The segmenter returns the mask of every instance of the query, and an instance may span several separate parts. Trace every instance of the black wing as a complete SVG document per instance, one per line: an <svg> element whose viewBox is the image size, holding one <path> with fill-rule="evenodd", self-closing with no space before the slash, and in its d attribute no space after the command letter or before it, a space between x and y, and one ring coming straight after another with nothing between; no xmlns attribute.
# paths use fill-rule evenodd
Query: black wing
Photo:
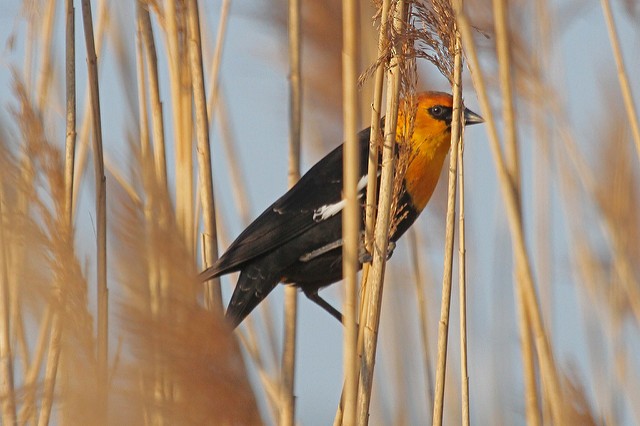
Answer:
<svg viewBox="0 0 640 426"><path fill-rule="evenodd" d="M242 232L213 266L199 275L203 281L223 274L241 269L245 263L274 249L310 229L318 223L314 218L314 212L320 207L337 203L342 199L343 145L340 145L314 165L292 188L268 208ZM370 129L368 128L359 133L361 175L366 174Z"/></svg>

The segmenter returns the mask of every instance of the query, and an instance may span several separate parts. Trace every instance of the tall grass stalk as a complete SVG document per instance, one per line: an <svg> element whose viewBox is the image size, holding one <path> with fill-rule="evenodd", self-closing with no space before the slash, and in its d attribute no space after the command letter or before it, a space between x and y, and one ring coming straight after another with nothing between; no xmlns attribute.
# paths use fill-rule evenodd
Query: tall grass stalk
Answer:
<svg viewBox="0 0 640 426"><path fill-rule="evenodd" d="M358 424L367 424L369 416L369 410L371 398L373 374L375 363L382 297L383 283L388 250L390 221L392 216L391 205L394 197L393 188L395 173L395 159L396 129L398 121L399 97L401 82L401 40L393 40L395 47L387 71L387 96L383 152L379 196L374 237L373 260L362 295L364 317L361 317L360 326L363 330L363 348L358 389L358 411L357 420ZM396 33L401 33L407 24L407 9L408 5L401 1L395 4L394 10L389 14L393 16L393 26Z"/></svg>
<svg viewBox="0 0 640 426"><path fill-rule="evenodd" d="M73 196L74 170L77 132L76 127L76 94L75 53L75 9L73 5L73 0L65 0L66 17L65 24L65 76L66 98L66 127L65 150L65 211L67 218L67 222L71 228L73 220Z"/></svg>
<svg viewBox="0 0 640 426"><path fill-rule="evenodd" d="M360 234L360 217L357 184L361 174L360 168L358 132L359 107L358 84L359 44L358 40L359 22L358 0L345 0L342 5L343 27L343 43L342 66L343 90L344 149L343 160L343 196L346 202L342 217L343 239L342 253L343 257L342 267L345 296L343 308L344 340L343 366L345 381L345 396L343 424L351 426L356 424L357 380L357 285L358 257Z"/></svg>
<svg viewBox="0 0 640 426"><path fill-rule="evenodd" d="M371 106L369 152L367 170L367 184L365 210L364 247L368 253L373 253L374 243L373 239L376 213L378 169L378 155L379 149L382 144L382 135L380 123L383 90L386 62L381 60L376 67L373 88L373 100ZM384 0L379 8L380 17L380 26L378 34L377 58L383 58L388 42L388 31L390 0ZM343 424L347 384L345 380L340 402L334 421L335 426ZM356 356L361 359L363 340L362 336L363 328L358 327L358 331L356 339ZM361 289L364 289L371 263L365 263L362 268ZM355 376L347 379L356 381L356 393L360 370L356 367ZM366 307L366 303L361 303L358 316L361 320L364 316L363 311ZM351 405L356 403L357 393L350 401ZM345 351L345 362L347 362L347 355ZM354 405L353 413L357 412Z"/></svg>
<svg viewBox="0 0 640 426"><path fill-rule="evenodd" d="M503 109L502 114L504 129L506 166L510 177L513 190L520 205L520 178L519 153L517 137L516 120L512 87L511 62L508 22L508 3L504 0L493 0L494 21L495 25L498 64L501 96ZM518 323L522 356L523 373L525 385L525 411L528 425L535 425L539 424L537 393L534 359L529 320L525 310L524 297L522 293L522 285L516 285L516 302L518 310ZM515 279L519 281L520 277L516 274ZM520 207L517 212L521 217Z"/></svg>
<svg viewBox="0 0 640 426"><path fill-rule="evenodd" d="M9 285L8 254L5 245L7 238L4 231L4 208L5 202L2 189L0 187L0 374L2 374L0 381L0 393L3 397L0 403L1 407L2 417L4 424L16 424L16 397L14 385L14 376L13 353L11 341L11 337L9 303Z"/></svg>
<svg viewBox="0 0 640 426"><path fill-rule="evenodd" d="M205 268L211 266L218 257L216 221L213 191L213 180L211 166L211 153L209 141L209 123L207 113L205 88L204 83L199 14L197 0L187 0L188 26L188 44L189 58L196 122L197 153L200 189L200 200L202 207L203 220L204 224L203 251L206 255ZM208 281L205 300L210 309L222 309L222 300L220 286L220 280L216 278Z"/></svg>
<svg viewBox="0 0 640 426"><path fill-rule="evenodd" d="M635 105L632 92L623 58L618 35L609 0L601 0L601 5L605 19L616 66L619 83L623 98L625 108L635 144L636 152L640 161L640 125L638 121L637 111Z"/></svg>
<svg viewBox="0 0 640 426"><path fill-rule="evenodd" d="M148 79L148 86L149 102L151 109L151 117L153 141L153 153L155 168L155 175L163 190L168 190L165 140L164 133L164 124L163 111L160 92L160 87L158 71L158 64L154 33L148 8L148 4L139 1L138 6L138 17L141 27L141 34L143 45L144 56L146 61L146 75ZM146 85L144 81L140 83Z"/></svg>
<svg viewBox="0 0 640 426"><path fill-rule="evenodd" d="M91 138L90 134L93 129L93 120L91 110L92 107L90 97L90 81L88 81L85 90L85 98L83 101L84 108L82 112L82 120L77 138L79 142L76 153L74 165L73 208L74 215L77 214L77 202L79 192L82 186L81 183L85 176L86 166ZM109 30L110 20L110 12L107 0L99 0L97 17L94 34L95 48L97 57L102 56L105 37Z"/></svg>
<svg viewBox="0 0 640 426"><path fill-rule="evenodd" d="M225 44L227 32L227 27L230 8L230 0L223 0L221 6L215 45L211 66L210 77L210 85L208 97L207 108L209 116L210 125L213 126L213 111L218 101L220 66L221 68L223 48Z"/></svg>
<svg viewBox="0 0 640 426"><path fill-rule="evenodd" d="M411 256L411 261L414 271L414 281L416 289L416 299L419 315L419 325L422 348L421 352L422 356L422 363L421 367L424 371L424 379L426 391L426 397L425 404L427 413L433 413L434 391L434 386L433 367L431 359L431 352L429 326L429 318L425 293L427 281L422 264L423 255L418 248L422 246L418 238L418 232L414 229L410 229L408 232Z"/></svg>
<svg viewBox="0 0 640 426"><path fill-rule="evenodd" d="M464 122L463 118L464 108L462 97L462 49L459 31L455 33L453 86L454 108L452 127L452 140L454 131L459 134L457 163L459 207L459 228L458 232L459 240L458 272L460 331L460 349L461 353L460 360L461 386L462 416L463 425L469 426L470 420L469 377L468 371L467 340L466 276L466 249L464 187Z"/></svg>
<svg viewBox="0 0 640 426"><path fill-rule="evenodd" d="M37 99L35 100L39 110L43 110L47 102L53 73L52 61L53 33L54 28L55 8L58 2L54 0L49 0L42 15L42 24L40 46L41 55L39 69L40 74L38 78L36 89Z"/></svg>
<svg viewBox="0 0 640 426"><path fill-rule="evenodd" d="M470 65L470 70L474 86L477 90L482 112L486 122L492 154L495 162L502 196L507 207L507 215L512 241L517 272L518 276L517 281L518 285L522 285L527 314L530 318L534 335L539 363L541 367L543 382L548 391L554 423L562 424L562 391L558 373L541 315L527 251L524 239L523 223L519 214L519 203L506 167L487 93L483 74L480 67L469 23L463 11L458 11L456 17Z"/></svg>
<svg viewBox="0 0 640 426"><path fill-rule="evenodd" d="M443 421L448 337L452 283L453 258L454 248L456 191L457 186L458 148L461 137L462 118L461 67L462 62L459 36L456 34L454 63L453 90L453 114L451 130L451 143L448 173L448 190L446 220L444 258L440 319L438 326L438 345L436 371L435 397L432 421L432 425L441 425ZM463 407L468 407L468 402L463 401ZM467 381L464 375L461 380ZM463 420L466 417L463 409Z"/></svg>
<svg viewBox="0 0 640 426"><path fill-rule="evenodd" d="M97 57L96 52L90 0L82 0L82 12L87 55L91 110L93 129L93 152L95 175L96 194L97 238L97 299L98 313L97 326L98 330L97 343L99 406L102 413L101 419L106 419L107 406L108 350L109 335L108 331L109 315L107 277L107 239L106 230L107 222L106 199L106 179L104 168L100 101Z"/></svg>
<svg viewBox="0 0 640 426"><path fill-rule="evenodd" d="M301 121L301 69L300 0L289 0L289 13L288 17L289 35L289 60L290 64L289 77L289 85L290 89L289 100L290 117L289 122L289 149L288 184L290 188L300 179ZM295 399L294 395L296 348L297 314L297 302L298 288L288 285L285 289L285 312L281 383L282 388L281 393L280 425L291 426L295 423Z"/></svg>
<svg viewBox="0 0 640 426"><path fill-rule="evenodd" d="M458 185L460 212L459 215L459 292L460 326L461 366L461 388L462 410L463 424L469 426L471 421L470 418L470 403L469 384L468 361L467 334L467 302L466 279L466 255L464 197L464 140L462 138L458 148Z"/></svg>

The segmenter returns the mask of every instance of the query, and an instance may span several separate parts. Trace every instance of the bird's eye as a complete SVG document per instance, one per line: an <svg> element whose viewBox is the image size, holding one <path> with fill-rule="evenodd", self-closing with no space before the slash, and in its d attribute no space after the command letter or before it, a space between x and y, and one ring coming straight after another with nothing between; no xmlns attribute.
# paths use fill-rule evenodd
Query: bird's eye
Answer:
<svg viewBox="0 0 640 426"><path fill-rule="evenodd" d="M442 117L445 113L445 108L444 108L441 106L437 105L432 107L428 110L430 113L434 118L438 118Z"/></svg>

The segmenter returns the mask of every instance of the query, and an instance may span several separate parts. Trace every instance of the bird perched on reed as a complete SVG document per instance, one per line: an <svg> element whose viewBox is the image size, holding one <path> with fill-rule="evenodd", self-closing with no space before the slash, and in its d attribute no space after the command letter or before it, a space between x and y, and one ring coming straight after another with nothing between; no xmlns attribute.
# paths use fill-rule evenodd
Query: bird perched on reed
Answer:
<svg viewBox="0 0 640 426"><path fill-rule="evenodd" d="M318 162L288 191L270 206L241 233L214 265L202 272L199 277L203 281L239 270L240 275L225 315L234 328L281 282L297 285L306 296L339 320L343 316L319 295L318 290L342 279L342 234L343 146L340 145ZM427 204L435 188L450 146L453 103L451 95L439 92L426 92L416 95L413 131L407 141L406 171L403 180L395 216L395 226L389 238L393 244L407 230ZM364 219L364 203L366 191L370 128L359 133L361 179L357 185ZM397 134L399 140L408 117L408 106L404 102L400 104ZM483 122L481 116L464 108L464 121L469 125ZM361 263L368 259L364 250Z"/></svg>

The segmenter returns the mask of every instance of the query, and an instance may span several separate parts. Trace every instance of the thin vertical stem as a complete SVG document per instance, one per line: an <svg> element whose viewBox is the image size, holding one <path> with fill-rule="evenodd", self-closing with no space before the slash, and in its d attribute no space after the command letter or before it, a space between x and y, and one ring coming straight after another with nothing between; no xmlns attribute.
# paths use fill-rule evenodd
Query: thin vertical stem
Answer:
<svg viewBox="0 0 640 426"><path fill-rule="evenodd" d="M23 386L26 391L20 410L18 424L25 424L29 421L32 425L35 412L35 402L37 391L37 383L47 344L46 336L50 334L49 330L53 316L53 310L50 303L45 309L42 317L38 335L33 351L33 358L24 375L24 382ZM41 405L44 406L47 393L46 390L43 394ZM45 387L47 382L45 374Z"/></svg>
<svg viewBox="0 0 640 426"><path fill-rule="evenodd" d="M358 0L346 0L342 2L343 22L343 52L342 56L344 139L343 175L344 197L346 202L342 217L343 235L343 276L345 287L344 320L344 349L343 360L345 380L345 394L344 425L356 425L357 379L357 329L356 320L358 256L360 217L357 194L357 183L360 178L359 142L357 137L359 112L357 87L359 50L358 41Z"/></svg>
<svg viewBox="0 0 640 426"><path fill-rule="evenodd" d="M502 116L504 125L506 166L509 174L514 193L520 205L520 181L519 158L515 111L513 99L508 21L508 3L504 0L493 0L493 5L496 35L496 39L501 95L503 106ZM525 410L528 425L535 425L539 423L537 403L537 384L535 378L535 368L529 319L525 311L524 296L522 292L522 285L516 285L516 295L518 310L518 323L519 327L525 384ZM518 208L518 214L522 214Z"/></svg>
<svg viewBox="0 0 640 426"><path fill-rule="evenodd" d="M9 293L8 254L6 250L9 246L7 243L7 237L4 232L4 223L9 223L4 220L3 209L5 202L2 192L2 188L0 186L0 396L0 406L3 424L11 425L16 423L16 404L14 383L13 356L11 345L10 316L9 307Z"/></svg>
<svg viewBox="0 0 640 426"><path fill-rule="evenodd" d="M524 237L523 225L519 212L519 205L517 197L514 192L500 145L499 139L485 87L484 78L479 62L473 41L470 25L462 11L457 11L456 17L469 62L471 75L478 94L482 112L487 124L491 149L496 165L502 196L505 202L507 217L509 225L518 277L517 281L522 287L526 307L526 311L529 316L536 344L537 353L543 376L544 385L548 387L553 418L556 424L562 424L562 389L560 385L558 373L548 340L547 334L543 324Z"/></svg>
<svg viewBox="0 0 640 426"><path fill-rule="evenodd" d="M371 107L371 114L369 148L369 153L367 171L367 187L365 207L365 220L364 241L365 247L369 254L373 252L373 240L376 212L377 195L378 161L379 148L382 143L381 124L381 113L383 89L386 62L381 62L375 70L373 100ZM388 18L391 0L383 0L381 7L381 25L379 31L377 57L383 57L388 40ZM333 425L339 425L343 423L346 386L346 381ZM359 328L356 344L357 357L361 357L363 339L362 328ZM363 265L361 281L362 285L366 282L370 264L368 263ZM363 316L362 309L366 308L365 304L360 304L360 318ZM355 377L356 383L359 379L360 370L356 369ZM351 403L355 403L352 399Z"/></svg>
<svg viewBox="0 0 640 426"><path fill-rule="evenodd" d="M77 148L74 164L74 183L73 187L74 193L72 197L73 205L73 215L77 213L77 207L78 194L82 186L81 183L84 177L89 148L90 132L92 129L92 120L89 83L88 81L85 93L83 117L81 121L80 128L77 139L80 142ZM94 35L95 41L96 55L100 55L104 44L104 37L109 24L110 14L107 0L99 0L97 22L95 27L96 29Z"/></svg>
<svg viewBox="0 0 640 426"><path fill-rule="evenodd" d="M452 283L453 255L454 245L456 189L458 158L458 146L461 135L461 107L462 103L461 84L461 47L459 34L456 34L454 65L453 98L453 116L452 121L450 158L448 171L449 175L445 239L444 262L440 317L438 332L438 349L437 354L435 397L432 422L433 425L441 425L443 416L448 336Z"/></svg>
<svg viewBox="0 0 640 426"><path fill-rule="evenodd" d="M106 212L106 178L104 172L104 167L99 90L98 68L93 29L93 25L90 0L82 0L82 9L85 39L86 43L92 119L94 132L93 143L96 193L97 229L97 267L98 329L97 348L98 370L98 385L100 402L99 406L102 411L99 417L102 422L106 420L107 405L106 393L108 366L108 295L106 263L107 259Z"/></svg>
<svg viewBox="0 0 640 426"><path fill-rule="evenodd" d="M380 127L381 110L385 69L385 62L380 62L376 69L374 79L374 85L373 100L371 108L370 131L367 188L367 195L365 209L365 246L368 252L372 254L373 248L373 235L375 222L376 210L378 166L378 154L381 143L381 132ZM380 58L384 54L387 44L388 18L391 0L383 0L381 7L381 21L378 39L378 44L377 57Z"/></svg>
<svg viewBox="0 0 640 426"><path fill-rule="evenodd" d="M432 367L431 363L428 326L428 314L427 303L425 299L424 292L426 284L422 266L422 261L419 253L418 234L415 228L411 228L408 232L411 256L410 261L414 269L416 293L416 301L418 308L420 325L419 325L422 347L423 367L425 376L426 398L427 413L433 413L434 392Z"/></svg>
<svg viewBox="0 0 640 426"><path fill-rule="evenodd" d="M211 266L218 257L217 238L211 159L205 88L203 72L201 42L200 33L199 14L197 0L188 0L188 48L189 54L192 86L195 110L199 177L200 183L200 195L203 215L204 229L203 250L206 254L205 268ZM221 309L222 305L219 279L215 278L208 282L205 300L209 308Z"/></svg>
<svg viewBox="0 0 640 426"><path fill-rule="evenodd" d="M379 326L384 274L388 250L389 232L389 226L391 218L391 205L393 198L393 185L395 173L395 156L396 132L398 117L400 81L400 63L401 59L397 54L403 50L397 45L387 71L387 97L382 166L377 215L374 236L373 260L362 296L367 305L363 307L365 314L361 319L361 323L363 338L363 348L359 381L358 386L358 414L357 421L359 425L366 425L368 421ZM393 15L393 24L396 33L401 33L405 26L407 5L403 0L396 3ZM393 43L400 43L403 41L397 40Z"/></svg>
<svg viewBox="0 0 640 426"><path fill-rule="evenodd" d="M462 421L464 426L470 426L469 379L467 357L467 320L466 297L466 246L465 223L464 180L464 127L462 121L463 112L461 75L462 71L462 54L460 34L456 31L456 48L454 62L454 107L459 109L458 115L454 114L454 121L456 116L459 118L460 123L452 123L453 126L458 126L460 135L458 146L458 175L459 213L459 259L458 266L459 290L460 342L461 356L460 360L461 372Z"/></svg>
<svg viewBox="0 0 640 426"><path fill-rule="evenodd" d="M504 0L493 0L493 6L496 36L496 43L499 71L500 86L503 112L503 118L505 134L505 155L509 174L512 178L512 183L516 189L519 188L519 149L518 151L514 104L513 102L512 87L509 32L508 25L508 3Z"/></svg>
<svg viewBox="0 0 640 426"><path fill-rule="evenodd" d="M73 217L73 191L74 169L76 141L76 89L75 66L75 10L73 4L73 0L66 0L66 32L65 47L66 51L65 62L66 106L66 131L65 154L65 213L67 217L67 222L71 228Z"/></svg>
<svg viewBox="0 0 640 426"><path fill-rule="evenodd" d="M226 36L226 31L230 7L230 0L223 0L222 2L218 26L218 31L216 37L216 43L212 63L210 78L210 88L208 96L208 107L209 119L212 124L213 121L213 113L214 104L218 102L219 78L219 73L221 62L224 43Z"/></svg>
<svg viewBox="0 0 640 426"><path fill-rule="evenodd" d="M301 49L300 36L300 0L289 0L289 7L288 24L289 28L290 92L289 151L288 182L290 188L300 179L301 112L301 62L300 53ZM286 286L285 291L285 314L283 351L282 360L282 369L280 425L287 426L293 426L295 422L295 362L297 319L297 288L293 286Z"/></svg>
<svg viewBox="0 0 640 426"><path fill-rule="evenodd" d="M461 374L461 385L462 415L463 425L470 426L469 378L467 360L467 320L466 297L466 253L465 230L464 193L464 142L461 138L458 149L458 185L460 210L459 215L459 298L460 320Z"/></svg>
<svg viewBox="0 0 640 426"><path fill-rule="evenodd" d="M158 72L157 56L153 30L147 4L139 1L138 5L139 18L141 26L141 33L148 72L147 76L149 83L149 102L151 109L155 173L158 183L163 190L167 191L167 177L166 152L164 134L164 123L159 81Z"/></svg>
<svg viewBox="0 0 640 426"><path fill-rule="evenodd" d="M601 4L606 22L617 71L618 78L627 115L632 132L637 154L640 160L640 126L638 122L636 109L623 58L618 35L609 0L601 0Z"/></svg>
<svg viewBox="0 0 640 426"><path fill-rule="evenodd" d="M54 19L56 15L55 11L57 2L56 0L49 0L46 5L46 9L42 15L43 19L41 31L41 38L42 46L40 50L42 55L40 62L40 75L39 75L36 89L37 97L37 105L39 110L43 111L48 98L49 90L51 86L53 72L52 61L52 47L54 38L52 35L54 27Z"/></svg>
<svg viewBox="0 0 640 426"><path fill-rule="evenodd" d="M49 424L54 395L55 386L60 355L60 347L62 332L62 326L59 312L55 311L60 309L59 305L53 307L54 312L52 318L51 329L49 339L49 348L45 370L44 389L43 395L41 401L41 408L38 420L38 426L46 426Z"/></svg>

